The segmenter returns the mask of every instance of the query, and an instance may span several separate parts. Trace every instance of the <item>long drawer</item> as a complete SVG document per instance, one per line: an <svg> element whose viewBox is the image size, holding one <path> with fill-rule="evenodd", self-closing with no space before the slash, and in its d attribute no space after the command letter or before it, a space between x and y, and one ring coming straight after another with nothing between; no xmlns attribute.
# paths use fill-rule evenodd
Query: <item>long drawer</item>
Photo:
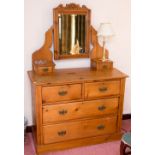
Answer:
<svg viewBox="0 0 155 155"><path fill-rule="evenodd" d="M85 83L85 99L90 99L94 98L107 96L112 95L118 95L120 92L120 81L116 80L114 80L112 81L97 82L91 83Z"/></svg>
<svg viewBox="0 0 155 155"><path fill-rule="evenodd" d="M94 136L106 134L111 134L115 132L116 130L116 125L117 117L111 117L107 118L102 118L98 119L86 120L74 122L57 124L51 125L43 126L43 138L44 144L47 144L57 142L74 139L79 138L89 137Z"/></svg>
<svg viewBox="0 0 155 155"><path fill-rule="evenodd" d="M73 100L80 99L82 95L82 88L81 84L69 84L67 85L58 86L44 87L42 89L42 96L43 102L56 102L60 101Z"/></svg>
<svg viewBox="0 0 155 155"><path fill-rule="evenodd" d="M109 99L96 100L81 102L69 103L65 104L49 105L43 106L43 122L44 124L49 123L60 121L68 120L72 119L88 117L98 115L109 114L116 113L118 108L118 98L111 98Z"/></svg>

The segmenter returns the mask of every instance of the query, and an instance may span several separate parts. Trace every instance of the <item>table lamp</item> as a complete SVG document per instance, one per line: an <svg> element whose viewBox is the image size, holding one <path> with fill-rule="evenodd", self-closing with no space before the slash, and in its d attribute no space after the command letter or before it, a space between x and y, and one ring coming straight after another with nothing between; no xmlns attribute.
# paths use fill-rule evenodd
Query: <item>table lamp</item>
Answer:
<svg viewBox="0 0 155 155"><path fill-rule="evenodd" d="M97 34L99 43L103 42L102 43L101 47L102 45L103 47L103 54L102 61L106 61L106 57L105 46L107 40L109 40L113 35L114 37L114 34L111 23L101 23L99 27L98 32Z"/></svg>

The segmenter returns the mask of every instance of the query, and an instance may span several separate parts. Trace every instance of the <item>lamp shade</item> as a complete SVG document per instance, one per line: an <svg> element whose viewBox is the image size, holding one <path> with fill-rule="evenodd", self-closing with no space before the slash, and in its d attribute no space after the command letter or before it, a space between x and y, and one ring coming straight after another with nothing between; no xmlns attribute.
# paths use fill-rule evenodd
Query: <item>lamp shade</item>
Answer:
<svg viewBox="0 0 155 155"><path fill-rule="evenodd" d="M97 35L98 37L102 37L106 38L111 37L114 35L114 31L113 31L111 23L101 23L99 27Z"/></svg>

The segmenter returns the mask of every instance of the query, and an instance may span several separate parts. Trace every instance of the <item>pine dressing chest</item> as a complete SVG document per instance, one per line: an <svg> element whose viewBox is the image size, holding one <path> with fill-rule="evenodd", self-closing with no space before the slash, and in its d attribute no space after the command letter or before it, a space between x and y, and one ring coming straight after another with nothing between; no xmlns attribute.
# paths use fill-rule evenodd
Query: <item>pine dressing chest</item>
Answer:
<svg viewBox="0 0 155 155"><path fill-rule="evenodd" d="M112 61L103 62L101 61L102 55L102 47L98 44L97 39L96 31L90 24L90 10L84 6L80 7L79 5L70 3L64 7L61 5L54 9L54 25L46 32L44 45L32 55L32 71L27 71L31 82L33 118L34 127L33 132L36 150L38 154L48 151L53 151L75 147L100 143L120 139L121 135L121 128L125 82L127 75L114 68ZM87 32L85 36L80 36L80 38L84 37L84 45L80 39L74 41L79 51L73 49L71 54L65 53L63 49L68 48L68 45L60 49L60 45L63 45L63 30L61 33L62 38L58 37L60 33L58 28L58 24L62 19L61 24L65 19L69 21L70 19L76 22L76 20L86 21L84 25L87 30L77 30L80 32ZM54 56L55 60L62 59L71 58L90 57L90 68L59 69L55 69L55 64L53 61L53 55L50 49L54 38ZM81 16L77 18L72 17L61 17L60 19L56 16L60 17L62 12L67 14L84 14L84 20ZM93 44L93 48L90 54L88 44ZM106 57L108 58L108 52L106 49ZM66 32L70 29L66 28ZM68 40L66 44L71 41ZM74 33L75 37L76 33Z"/></svg>

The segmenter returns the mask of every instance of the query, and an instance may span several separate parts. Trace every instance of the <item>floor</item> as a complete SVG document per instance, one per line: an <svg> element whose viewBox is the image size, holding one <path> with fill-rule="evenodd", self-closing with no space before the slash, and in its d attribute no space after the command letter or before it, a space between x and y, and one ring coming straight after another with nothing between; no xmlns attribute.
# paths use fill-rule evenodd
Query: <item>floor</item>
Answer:
<svg viewBox="0 0 155 155"><path fill-rule="evenodd" d="M119 151L120 145L120 141L114 141L116 142L111 142L100 144L90 146L82 147L60 151L47 153L41 154L44 155L120 155ZM24 145L24 155L36 155L35 152L35 150L33 142L32 135L31 133L27 133L26 135L26 139ZM129 119L127 120L123 120L122 125L122 131L125 132L131 131L131 120Z"/></svg>

